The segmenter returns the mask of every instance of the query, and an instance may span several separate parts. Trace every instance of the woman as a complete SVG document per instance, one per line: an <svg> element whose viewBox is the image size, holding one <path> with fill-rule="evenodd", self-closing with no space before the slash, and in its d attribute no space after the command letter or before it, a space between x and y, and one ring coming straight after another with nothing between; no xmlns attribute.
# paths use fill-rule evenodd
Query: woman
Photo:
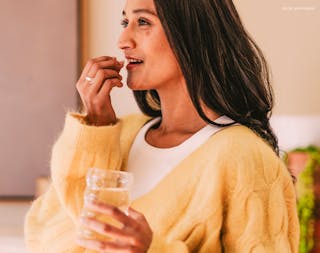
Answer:
<svg viewBox="0 0 320 253"><path fill-rule="evenodd" d="M269 125L269 118L272 107L272 97L267 65L261 52L245 31L235 8L231 0L173 0L169 1L151 0L128 0L123 11L123 32L119 40L119 45L127 60L128 79L126 84L133 90L137 102L145 116L135 115L117 119L110 100L110 93L113 87L122 87L122 78L119 73L124 64L111 57L105 56L90 60L86 65L77 85L85 110L85 114L68 113L65 127L54 147L52 157L52 185L46 193L34 202L26 218L26 242L32 252L86 252L91 249L100 252L242 252L297 252L299 232L294 189L290 175L278 156L277 140ZM81 224L114 239L110 242L75 238L85 185L85 173L91 167L133 171L135 178L135 198L127 216L115 207L99 203L88 203L90 209L112 216L123 225L121 229L90 219L83 219Z"/></svg>

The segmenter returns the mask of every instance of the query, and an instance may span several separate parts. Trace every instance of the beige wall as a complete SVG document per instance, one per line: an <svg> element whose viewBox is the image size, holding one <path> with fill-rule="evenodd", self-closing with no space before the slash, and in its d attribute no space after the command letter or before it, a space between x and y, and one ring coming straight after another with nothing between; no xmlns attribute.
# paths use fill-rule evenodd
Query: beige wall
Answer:
<svg viewBox="0 0 320 253"><path fill-rule="evenodd" d="M276 97L276 106L275 110L276 114L307 115L313 115L320 114L320 76L319 72L320 68L320 4L319 0L272 0L268 1L246 0L236 0L235 2L245 25L264 52L271 67L273 74L273 78Z"/></svg>
<svg viewBox="0 0 320 253"><path fill-rule="evenodd" d="M75 85L77 73L77 0L48 0L44 1L34 0L25 1L11 0L0 0L0 29L1 33L0 54L0 113L1 117L0 136L0 159L1 163L0 176L0 196L34 195L36 178L40 175L48 175L51 149L53 143L63 125L66 108L75 107L76 98L75 93Z"/></svg>
<svg viewBox="0 0 320 253"><path fill-rule="evenodd" d="M234 0L245 25L264 52L271 67L276 98L276 104L275 113L279 115L313 115L320 114L320 77L319 73L320 67L320 9L319 0L272 0L268 1L246 0ZM116 46L117 38L121 30L119 23L124 0L83 0L83 4L87 6L84 11L89 19L83 21L88 25L85 34L84 58L106 54L122 57ZM114 91L113 98L114 104L120 114L125 114L137 110L131 97L131 93L126 89Z"/></svg>
<svg viewBox="0 0 320 253"><path fill-rule="evenodd" d="M117 49L116 44L117 44L117 40L121 31L121 25L120 27L122 9L125 2L125 0L82 0L82 24L83 30L82 37L83 47L82 64L84 64L87 59L91 57L95 57L106 54L121 57L121 51Z"/></svg>

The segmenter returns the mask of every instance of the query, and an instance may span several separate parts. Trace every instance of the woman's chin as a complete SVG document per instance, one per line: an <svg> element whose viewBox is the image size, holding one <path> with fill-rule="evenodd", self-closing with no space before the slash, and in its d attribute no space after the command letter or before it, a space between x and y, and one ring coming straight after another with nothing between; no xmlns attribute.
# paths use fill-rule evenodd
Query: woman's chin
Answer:
<svg viewBox="0 0 320 253"><path fill-rule="evenodd" d="M145 86L139 83L131 82L127 82L127 84L128 88L134 91L143 90L149 89L147 87L143 87Z"/></svg>
<svg viewBox="0 0 320 253"><path fill-rule="evenodd" d="M127 83L128 88L134 91L137 90L138 90L136 85L131 83Z"/></svg>

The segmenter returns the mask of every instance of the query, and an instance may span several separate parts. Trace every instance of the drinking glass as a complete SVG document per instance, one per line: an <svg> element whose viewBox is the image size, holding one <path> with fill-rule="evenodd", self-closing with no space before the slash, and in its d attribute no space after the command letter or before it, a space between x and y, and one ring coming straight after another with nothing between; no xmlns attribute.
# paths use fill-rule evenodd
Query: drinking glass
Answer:
<svg viewBox="0 0 320 253"><path fill-rule="evenodd" d="M133 181L133 177L132 173L123 171L108 170L104 169L96 168L89 168L86 178L86 187L84 195L84 202L93 202L91 201L112 205L117 207L125 213L128 214L128 210L130 203L130 191ZM97 213L89 209L84 205L81 213L81 217L86 217L93 218L101 222L109 224L119 228L121 227L121 224L105 214ZM107 241L111 239L107 237L90 230L82 225L80 225L78 232L79 235L87 239L98 239L103 241Z"/></svg>

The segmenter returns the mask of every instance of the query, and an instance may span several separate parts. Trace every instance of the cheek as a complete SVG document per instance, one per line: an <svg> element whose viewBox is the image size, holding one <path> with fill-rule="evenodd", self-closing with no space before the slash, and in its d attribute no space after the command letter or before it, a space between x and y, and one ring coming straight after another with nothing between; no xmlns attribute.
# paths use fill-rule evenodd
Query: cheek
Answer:
<svg viewBox="0 0 320 253"><path fill-rule="evenodd" d="M171 48L166 40L160 40L153 44L152 50L151 47L149 53L150 59L149 57L150 63L149 68L147 68L150 72L150 76L154 78L158 79L159 82L166 82L172 79L176 79L181 77L182 75L179 65Z"/></svg>
<svg viewBox="0 0 320 253"><path fill-rule="evenodd" d="M172 50L168 44L166 40L160 40L155 43L154 42L152 48L150 47L147 54L150 61L150 64L158 69L163 70L162 73L165 70L166 73L180 69L179 65Z"/></svg>
<svg viewBox="0 0 320 253"><path fill-rule="evenodd" d="M146 71L143 76L150 86L151 86L155 89L157 89L161 87L164 87L169 85L171 87L176 84L180 83L183 79L183 75L182 75L179 67L176 63L175 59L170 57L163 56L162 58L154 62L150 63L150 65L145 69Z"/></svg>

